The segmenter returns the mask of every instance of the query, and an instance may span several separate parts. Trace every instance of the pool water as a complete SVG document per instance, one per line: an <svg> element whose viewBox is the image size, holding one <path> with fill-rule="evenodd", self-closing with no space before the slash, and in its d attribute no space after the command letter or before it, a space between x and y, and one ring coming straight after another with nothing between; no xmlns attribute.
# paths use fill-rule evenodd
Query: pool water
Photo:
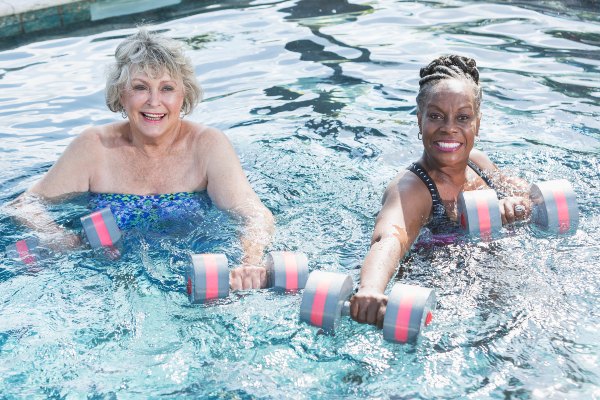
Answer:
<svg viewBox="0 0 600 400"><path fill-rule="evenodd" d="M436 289L438 307L432 324L416 345L386 343L378 329L344 319L334 337L298 321L301 293L282 294L267 290L237 293L210 305L189 305L183 277L189 252L225 252L235 265L240 256L236 223L210 206L186 223L134 230L126 234L122 256L117 262L85 249L53 257L39 268L27 269L0 257L0 398L234 398L312 399L349 398L434 399L600 399L600 194L600 14L593 2L367 1L281 1L229 2L177 20L160 22L154 27L186 42L206 97L189 119L222 128L234 144L253 187L278 220L272 249L306 251L312 269L350 273L356 283L384 188L395 175L420 156L421 144L417 139L415 101L419 69L439 54L458 53L474 57L480 65L484 94L480 147L502 168L531 181L565 178L573 183L580 207L580 225L575 235L556 237L524 225L500 241L428 247L413 252L402 265L401 281ZM0 203L4 207L47 171L69 142L84 128L121 119L103 106L104 69L117 45L133 28L39 41L0 52ZM87 205L85 195L50 207L56 220L76 230ZM29 234L0 209L0 249Z"/></svg>

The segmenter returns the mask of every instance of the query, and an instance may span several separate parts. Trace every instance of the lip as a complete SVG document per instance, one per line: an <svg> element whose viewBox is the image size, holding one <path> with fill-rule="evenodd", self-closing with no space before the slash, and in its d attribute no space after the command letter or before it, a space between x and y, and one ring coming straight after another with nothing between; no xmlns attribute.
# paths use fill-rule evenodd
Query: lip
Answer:
<svg viewBox="0 0 600 400"><path fill-rule="evenodd" d="M438 150L442 152L455 152L462 148L463 144L459 142L455 141L433 141L433 146Z"/></svg>
<svg viewBox="0 0 600 400"><path fill-rule="evenodd" d="M150 123L159 123L163 120L166 115L166 113L158 113L144 112L140 112L141 115L144 121Z"/></svg>

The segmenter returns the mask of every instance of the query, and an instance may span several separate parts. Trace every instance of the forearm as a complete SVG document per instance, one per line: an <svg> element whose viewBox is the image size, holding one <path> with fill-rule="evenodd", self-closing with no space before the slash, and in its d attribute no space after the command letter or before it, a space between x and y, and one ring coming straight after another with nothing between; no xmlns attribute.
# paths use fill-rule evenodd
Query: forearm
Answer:
<svg viewBox="0 0 600 400"><path fill-rule="evenodd" d="M242 230L240 239L243 252L242 264L245 265L257 266L261 264L265 248L270 244L274 230L274 218L270 211L262 205L251 212L242 216L244 225Z"/></svg>
<svg viewBox="0 0 600 400"><path fill-rule="evenodd" d="M370 290L383 293L389 282L395 273L401 258L404 256L405 251L404 247L398 239L392 236L374 242L366 256L361 269L361 275L360 290Z"/></svg>
<svg viewBox="0 0 600 400"><path fill-rule="evenodd" d="M43 236L55 236L65 234L66 230L61 226L55 222L42 203L41 199L37 196L25 193L6 206L6 212L21 224Z"/></svg>

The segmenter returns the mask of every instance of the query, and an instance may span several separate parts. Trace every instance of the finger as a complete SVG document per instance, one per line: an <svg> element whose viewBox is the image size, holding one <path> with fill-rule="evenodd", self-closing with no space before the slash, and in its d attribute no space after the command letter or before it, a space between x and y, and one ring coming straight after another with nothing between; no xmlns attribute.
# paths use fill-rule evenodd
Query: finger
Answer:
<svg viewBox="0 0 600 400"><path fill-rule="evenodd" d="M505 217L507 221L509 224L515 222L514 206L512 202L506 202L504 203L505 213Z"/></svg>
<svg viewBox="0 0 600 400"><path fill-rule="evenodd" d="M239 290L242 288L242 283L238 273L232 272L230 274L230 288L232 291Z"/></svg>
<svg viewBox="0 0 600 400"><path fill-rule="evenodd" d="M368 324L375 325L377 321L378 303L372 301L369 305L367 312L367 318L366 320Z"/></svg>
<svg viewBox="0 0 600 400"><path fill-rule="evenodd" d="M386 305L382 305L382 306L378 308L377 319L377 327L381 329L383 326L385 314L387 308Z"/></svg>
<svg viewBox="0 0 600 400"><path fill-rule="evenodd" d="M514 206L514 211L515 219L520 220L526 219L525 218L526 208L525 206L521 204L518 204Z"/></svg>
<svg viewBox="0 0 600 400"><path fill-rule="evenodd" d="M243 290L247 290L252 288L252 275L247 272L249 271L244 271L242 278L242 286Z"/></svg>
<svg viewBox="0 0 600 400"><path fill-rule="evenodd" d="M260 289L261 287L261 268L252 268L251 272L250 270L251 280L252 285L251 288L254 289Z"/></svg>
<svg viewBox="0 0 600 400"><path fill-rule="evenodd" d="M265 268L261 267L260 269L259 288L263 288L267 287L267 272Z"/></svg>
<svg viewBox="0 0 600 400"><path fill-rule="evenodd" d="M350 315L352 319L357 320L358 308L358 301L356 300L356 296L355 296L350 299Z"/></svg>
<svg viewBox="0 0 600 400"><path fill-rule="evenodd" d="M363 323L367 322L367 313L368 305L365 305L363 300L362 304L359 305L357 313L357 317L356 320L361 323Z"/></svg>

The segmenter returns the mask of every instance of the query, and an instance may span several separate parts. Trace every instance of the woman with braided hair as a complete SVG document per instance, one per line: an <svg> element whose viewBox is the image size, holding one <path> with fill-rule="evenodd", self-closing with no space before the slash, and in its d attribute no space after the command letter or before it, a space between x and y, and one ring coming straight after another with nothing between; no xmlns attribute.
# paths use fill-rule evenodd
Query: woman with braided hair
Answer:
<svg viewBox="0 0 600 400"><path fill-rule="evenodd" d="M506 194L500 201L501 215L504 224L527 218L529 213L528 184L520 179L503 175L484 153L473 148L479 134L481 93L478 70L474 59L456 55L438 57L420 71L419 92L417 96L417 116L419 131L418 137L423 142L423 153L420 159L401 172L388 186L383 197L383 206L377 217L370 249L362 265L360 289L351 300L351 316L357 321L382 326L387 300L384 291L402 258L408 251L424 226L434 234L444 234L458 228L456 205L459 192L491 188Z"/></svg>

